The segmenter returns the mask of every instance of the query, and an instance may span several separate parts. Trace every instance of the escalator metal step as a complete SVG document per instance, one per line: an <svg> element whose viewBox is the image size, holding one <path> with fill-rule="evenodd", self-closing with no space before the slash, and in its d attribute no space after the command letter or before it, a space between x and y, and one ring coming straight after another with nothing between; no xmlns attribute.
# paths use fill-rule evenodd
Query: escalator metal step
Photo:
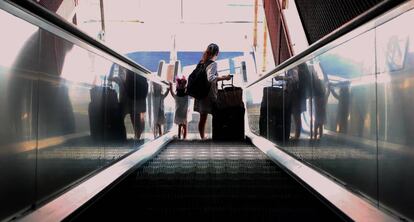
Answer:
<svg viewBox="0 0 414 222"><path fill-rule="evenodd" d="M176 219L181 220L214 221L218 220L267 221L342 221L334 213L252 145L242 142L237 143L205 141L174 141L153 159L149 161L82 213L73 218L77 220L93 220L100 219L104 220L149 217L156 220L169 220Z"/></svg>

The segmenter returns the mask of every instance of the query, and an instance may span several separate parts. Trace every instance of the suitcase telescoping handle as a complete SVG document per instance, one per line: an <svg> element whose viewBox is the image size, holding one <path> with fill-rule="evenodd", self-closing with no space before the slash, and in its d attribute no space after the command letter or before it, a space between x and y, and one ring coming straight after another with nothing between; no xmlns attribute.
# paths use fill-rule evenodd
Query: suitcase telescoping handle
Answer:
<svg viewBox="0 0 414 222"><path fill-rule="evenodd" d="M272 78L271 81L271 86L274 87L282 87L283 89L284 85L285 83L286 85L286 81L282 79L284 78L282 77L277 76L277 77ZM283 82L282 84L277 84L277 82L275 82L280 80L284 81Z"/></svg>
<svg viewBox="0 0 414 222"><path fill-rule="evenodd" d="M226 84L223 82L227 80L221 80L222 84L221 85L222 90L225 86L229 86L234 87L233 82L233 75L230 75L231 79L231 83L227 84Z"/></svg>
<svg viewBox="0 0 414 222"><path fill-rule="evenodd" d="M104 80L102 84L103 87L108 87L112 89L113 87L112 82L113 82L112 78L107 78L107 76L104 76Z"/></svg>

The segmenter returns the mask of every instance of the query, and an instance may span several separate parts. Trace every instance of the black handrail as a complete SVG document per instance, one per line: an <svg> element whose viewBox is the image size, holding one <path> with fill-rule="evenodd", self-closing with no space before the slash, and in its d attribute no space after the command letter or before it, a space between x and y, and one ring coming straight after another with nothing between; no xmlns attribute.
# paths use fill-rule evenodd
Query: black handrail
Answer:
<svg viewBox="0 0 414 222"><path fill-rule="evenodd" d="M71 34L90 45L112 56L121 61L142 72L149 75L152 72L141 65L140 65L123 55L119 53L107 46L101 42L93 38L87 34L83 32L62 18L44 8L35 2L30 0L8 0L7 2L20 7L41 18L53 24Z"/></svg>
<svg viewBox="0 0 414 222"><path fill-rule="evenodd" d="M385 0L372 8L353 19L319 40L314 43L305 50L298 54L286 60L264 75L258 79L246 86L246 88L250 87L253 85L270 76L310 54L321 48L331 42L348 33L366 23L378 16L384 13L398 5L409 0Z"/></svg>

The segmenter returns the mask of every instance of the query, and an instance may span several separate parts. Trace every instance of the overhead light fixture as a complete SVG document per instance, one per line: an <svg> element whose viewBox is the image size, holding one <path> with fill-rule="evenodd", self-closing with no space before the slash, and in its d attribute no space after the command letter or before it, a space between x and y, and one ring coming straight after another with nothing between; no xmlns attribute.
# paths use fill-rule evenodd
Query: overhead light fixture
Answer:
<svg viewBox="0 0 414 222"><path fill-rule="evenodd" d="M105 20L105 22L116 22L123 23L121 22L130 23L144 23L144 21L136 19L131 19L133 20ZM86 23L95 23L99 22L99 23L103 20L99 20L91 19L83 22Z"/></svg>

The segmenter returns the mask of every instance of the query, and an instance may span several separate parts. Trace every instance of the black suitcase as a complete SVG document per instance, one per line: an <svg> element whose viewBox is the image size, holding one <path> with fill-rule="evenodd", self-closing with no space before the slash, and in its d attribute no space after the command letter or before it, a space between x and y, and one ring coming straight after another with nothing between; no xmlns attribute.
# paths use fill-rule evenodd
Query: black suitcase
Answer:
<svg viewBox="0 0 414 222"><path fill-rule="evenodd" d="M218 90L218 95L217 102L214 108L213 113L212 126L213 124L212 135L213 140L245 140L244 123L244 119L245 111L244 104L242 100L242 89L239 87L234 87L232 80L231 86L224 88L224 84L222 84L222 89Z"/></svg>
<svg viewBox="0 0 414 222"><path fill-rule="evenodd" d="M94 141L99 142L121 142L126 141L126 131L124 123L122 117L122 112L120 104L118 100L116 91L109 86L106 85L102 86L97 86L93 87L90 91L91 101L88 108L90 127L91 136Z"/></svg>
<svg viewBox="0 0 414 222"><path fill-rule="evenodd" d="M263 90L263 95L260 110L259 127L260 135L272 141L285 141L289 140L291 125L291 105L292 101L289 97L290 94L280 86L273 86L269 87L265 87Z"/></svg>
<svg viewBox="0 0 414 222"><path fill-rule="evenodd" d="M228 107L223 109L215 109L213 116L212 122L213 127L212 132L212 136L213 140L245 140L244 129L244 121L245 107Z"/></svg>

